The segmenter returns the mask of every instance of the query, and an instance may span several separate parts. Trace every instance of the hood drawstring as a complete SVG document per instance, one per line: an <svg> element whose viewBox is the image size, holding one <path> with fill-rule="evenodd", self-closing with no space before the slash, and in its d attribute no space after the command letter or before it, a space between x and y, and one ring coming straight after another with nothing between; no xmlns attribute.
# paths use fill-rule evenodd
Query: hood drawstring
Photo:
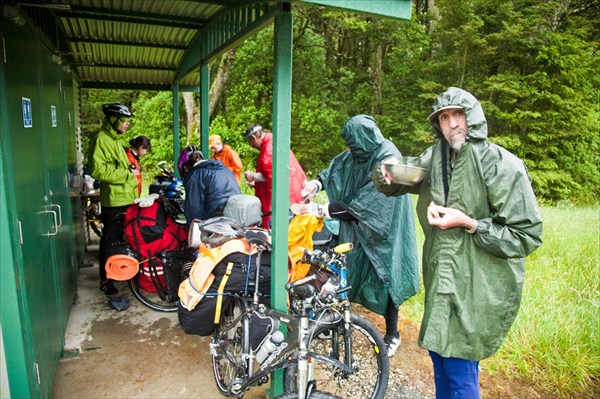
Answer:
<svg viewBox="0 0 600 399"><path fill-rule="evenodd" d="M448 156L448 148L447 144L445 140L441 140L441 144L442 166L442 177L444 196L444 205L446 208L447 204L449 191L448 170L447 160Z"/></svg>

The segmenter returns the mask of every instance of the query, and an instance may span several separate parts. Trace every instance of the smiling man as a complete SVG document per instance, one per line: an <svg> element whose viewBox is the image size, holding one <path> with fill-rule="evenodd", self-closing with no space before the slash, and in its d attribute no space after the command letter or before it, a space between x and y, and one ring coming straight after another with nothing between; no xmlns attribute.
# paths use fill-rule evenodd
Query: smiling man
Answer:
<svg viewBox="0 0 600 399"><path fill-rule="evenodd" d="M503 342L518 313L525 274L525 257L541 245L542 223L537 203L526 167L522 161L505 149L487 141L487 123L480 103L473 95L459 88L452 87L437 97L429 119L437 141L418 157L403 157L399 155L375 165L371 176L377 189L387 195L397 196L409 192L418 194L417 214L425 236L423 247L423 279L425 291L424 310L418 345L428 350L433 362L436 398L479 398L479 361L493 355ZM412 186L393 183L382 164L390 162L418 166L428 170L424 179Z"/></svg>

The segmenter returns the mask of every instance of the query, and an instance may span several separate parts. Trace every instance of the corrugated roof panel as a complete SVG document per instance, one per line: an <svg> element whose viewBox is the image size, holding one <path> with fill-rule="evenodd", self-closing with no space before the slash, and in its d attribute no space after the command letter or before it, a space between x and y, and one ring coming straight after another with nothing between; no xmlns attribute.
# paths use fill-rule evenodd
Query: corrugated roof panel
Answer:
<svg viewBox="0 0 600 399"><path fill-rule="evenodd" d="M29 5L23 3L19 6L33 16L39 29L43 31L74 73L79 76L81 87L97 86L104 82L113 82L123 86L134 83L141 87L144 83L169 87L175 81L184 86L196 86L199 81L198 64L218 55L238 39L266 25L280 8L279 1L274 0L31 0ZM384 15L397 15L399 9L410 11L410 0L382 0L363 2L335 0L329 1L314 0L310 2ZM48 24L48 18L56 19L56 23ZM53 4L69 7L47 7ZM170 70L180 68L176 74ZM162 71L151 68L167 68Z"/></svg>

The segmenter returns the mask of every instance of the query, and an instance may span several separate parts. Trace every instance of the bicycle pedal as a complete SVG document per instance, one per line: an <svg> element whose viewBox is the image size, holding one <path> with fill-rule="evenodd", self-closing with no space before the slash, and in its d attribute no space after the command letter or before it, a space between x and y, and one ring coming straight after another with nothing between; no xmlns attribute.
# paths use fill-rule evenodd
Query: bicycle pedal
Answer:
<svg viewBox="0 0 600 399"><path fill-rule="evenodd" d="M231 381L229 388L230 393L235 395L239 394L242 386L243 386L244 382L244 380L240 378L236 378Z"/></svg>

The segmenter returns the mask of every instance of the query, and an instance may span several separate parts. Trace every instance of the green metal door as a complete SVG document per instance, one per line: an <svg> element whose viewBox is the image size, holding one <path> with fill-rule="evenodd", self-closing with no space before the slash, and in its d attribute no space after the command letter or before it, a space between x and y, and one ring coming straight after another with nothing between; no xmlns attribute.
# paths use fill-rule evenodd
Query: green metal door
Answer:
<svg viewBox="0 0 600 399"><path fill-rule="evenodd" d="M56 235L50 237L55 263L55 275L57 295L60 303L60 311L57 316L62 328L61 338L64 333L75 290L77 273L77 266L75 256L70 256L73 252L72 215L69 194L69 174L67 164L66 140L67 124L64 118L64 105L65 93L61 66L52 61L52 54L41 47L40 52L39 69L42 100L41 106L42 150L46 157L46 178L48 182L48 196L51 209L56 213L57 221Z"/></svg>
<svg viewBox="0 0 600 399"><path fill-rule="evenodd" d="M28 381L15 381L19 384L29 386L31 397L46 397L50 396L58 359L61 355L64 331L62 327L60 298L57 294L56 254L53 236L59 234L58 217L53 201L55 196L52 190L49 175L54 166L49 167L51 157L46 153L50 150L44 136L52 133L46 131L44 126L45 112L43 100L43 77L39 70L40 58L50 53L26 27L16 27L3 21L2 28L4 51L5 110L8 121L4 142L8 144L5 181L8 193L14 197L14 207L8 217L19 225L20 239L14 250L15 283L20 307L20 321L26 347L24 355L28 372ZM11 359L7 359L7 367L11 369ZM11 379L12 386L16 382Z"/></svg>

